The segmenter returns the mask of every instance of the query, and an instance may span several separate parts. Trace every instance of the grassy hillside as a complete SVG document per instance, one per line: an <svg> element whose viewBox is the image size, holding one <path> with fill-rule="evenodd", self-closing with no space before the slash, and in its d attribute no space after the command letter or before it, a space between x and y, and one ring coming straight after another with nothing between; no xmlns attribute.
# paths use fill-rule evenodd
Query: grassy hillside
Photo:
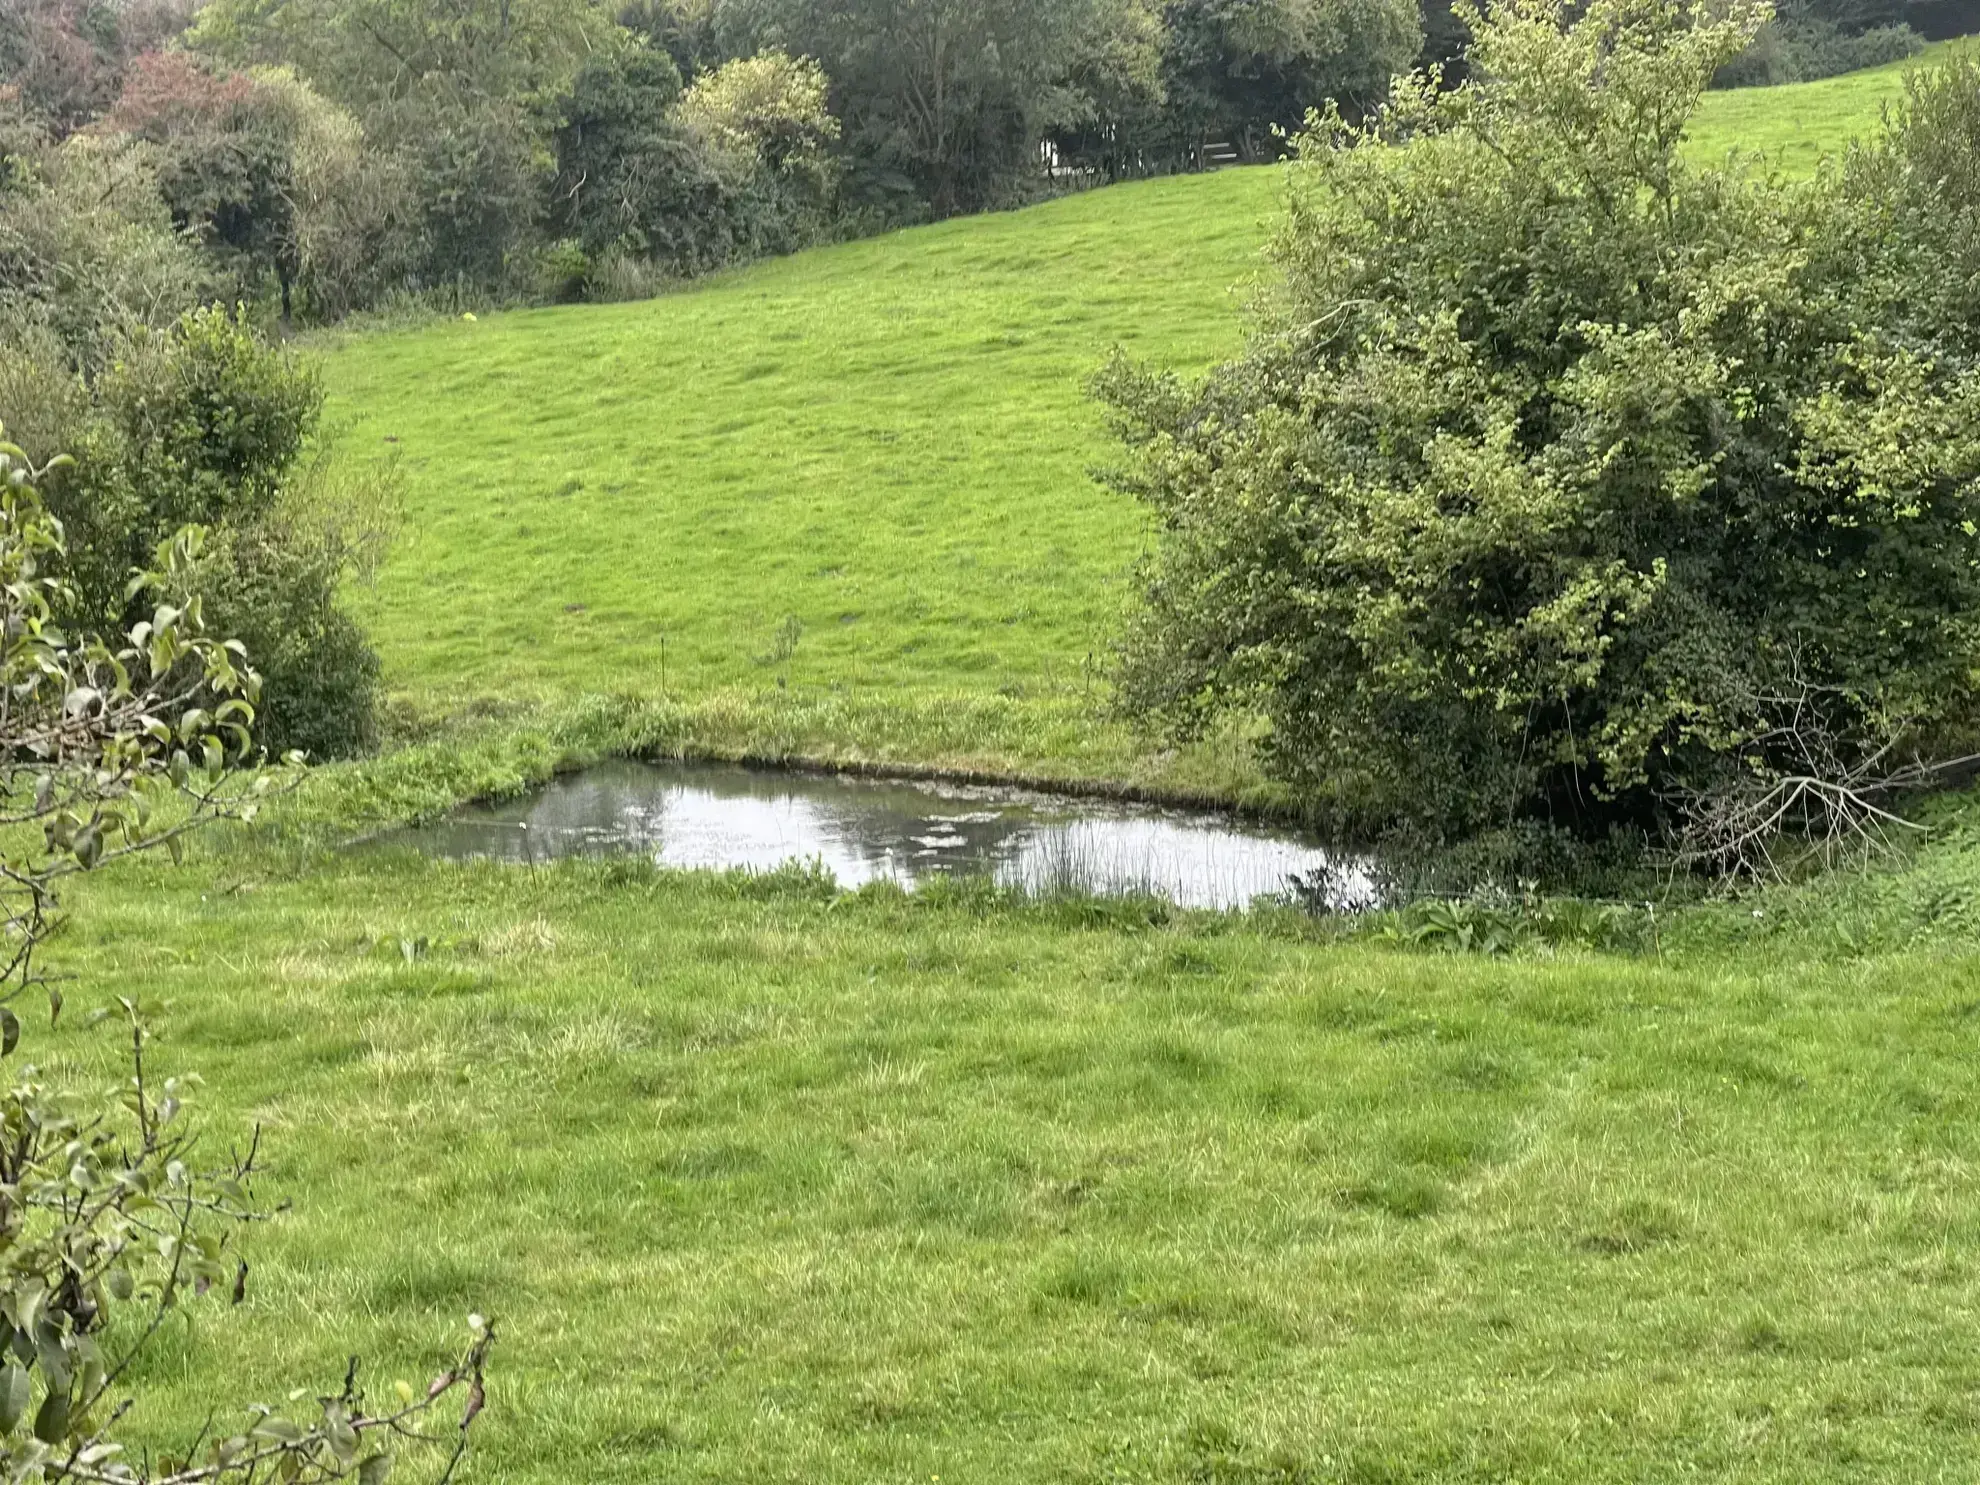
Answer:
<svg viewBox="0 0 1980 1485"><path fill-rule="evenodd" d="M1275 171L1253 170L1141 184L804 254L647 303L512 314L353 341L330 360L335 410L359 448L397 447L410 475L408 532L367 608L394 685L425 697L488 694L509 698L632 688L694 695L725 687L864 702L933 714L954 691L1048 705L1086 692L1085 656L1109 633L1124 567L1139 543L1139 513L1088 480L1106 445L1081 383L1112 344L1178 367L1202 366L1235 340L1240 300L1232 287L1254 271L1278 186Z"/></svg>
<svg viewBox="0 0 1980 1485"><path fill-rule="evenodd" d="M1904 72L1971 42L1948 42L1930 47L1917 59L1789 87L1753 88L1710 93L1688 136L1695 158L1716 160L1735 150L1761 154L1783 174L1811 175L1823 158L1839 156L1853 140L1876 126L1885 106L1901 97Z"/></svg>
<svg viewBox="0 0 1980 1485"><path fill-rule="evenodd" d="M1113 346L1183 371L1204 366L1239 342L1243 283L1257 274L1280 175L1264 168L1122 186L1015 213L962 220L764 264L649 303L531 311L352 340L330 359L335 416L358 451L397 450L409 476L409 530L365 606L396 689L430 707L620 690L708 699L708 737L765 746L1077 774L1186 773L1190 764L1138 759L1132 741L1088 720L1089 656L1105 648L1143 531L1140 513L1088 477L1110 447L1081 383ZM1794 168L1873 122L1900 74L1885 70L1821 84L1709 96L1694 133L1701 155L1737 146L1779 153Z"/></svg>

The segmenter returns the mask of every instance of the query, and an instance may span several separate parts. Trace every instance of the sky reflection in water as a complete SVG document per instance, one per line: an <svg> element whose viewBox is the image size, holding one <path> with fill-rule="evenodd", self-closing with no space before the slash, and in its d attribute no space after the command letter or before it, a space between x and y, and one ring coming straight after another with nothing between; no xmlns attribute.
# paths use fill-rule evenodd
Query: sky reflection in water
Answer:
<svg viewBox="0 0 1980 1485"><path fill-rule="evenodd" d="M790 862L820 862L846 888L886 879L910 886L937 872L987 872L1002 882L1035 890L1066 889L1106 893L1152 891L1188 907L1241 908L1260 895L1282 892L1290 875L1311 873L1329 862L1329 854L1304 836L1216 816L1046 795L1019 790L748 769L732 766L614 761L557 779L536 793L502 804L469 806L438 824L393 833L384 840L452 859L487 858L530 864L569 855L644 854L666 867L771 870Z"/></svg>

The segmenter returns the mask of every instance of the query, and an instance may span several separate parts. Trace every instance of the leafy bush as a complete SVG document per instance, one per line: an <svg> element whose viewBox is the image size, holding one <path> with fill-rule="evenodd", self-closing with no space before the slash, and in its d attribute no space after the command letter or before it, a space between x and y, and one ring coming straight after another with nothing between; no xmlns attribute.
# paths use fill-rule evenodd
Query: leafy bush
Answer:
<svg viewBox="0 0 1980 1485"><path fill-rule="evenodd" d="M739 197L756 197L764 226L755 234L769 250L789 249L820 233L833 204L839 165L830 152L841 134L839 124L827 109L827 78L816 62L773 50L734 60L700 77L681 97L675 115L707 143L717 168Z"/></svg>
<svg viewBox="0 0 1980 1485"><path fill-rule="evenodd" d="M213 558L206 566L210 621L244 644L264 682L255 731L272 755L298 750L319 758L353 757L371 751L377 740L378 659L362 629L337 600L340 588L354 575L369 575L395 517L390 469L347 467L327 454L291 480L275 509L261 521L216 533Z"/></svg>
<svg viewBox="0 0 1980 1485"><path fill-rule="evenodd" d="M494 288L512 288L535 240L536 219L551 173L551 162L530 112L520 100L460 95L442 80L430 78L408 94L378 105L367 118L367 133L389 164L411 218L400 246L412 268L411 279L423 288L463 281Z"/></svg>
<svg viewBox="0 0 1980 1485"><path fill-rule="evenodd" d="M363 749L373 735L378 666L366 641L336 602L339 584L368 560L386 518L383 498L373 484L334 477L323 463L304 464L303 449L320 416L322 393L314 372L259 339L244 318L215 309L189 314L168 330L132 335L108 370L82 381L47 373L0 378L0 408L42 458L59 446L73 451L73 465L50 483L47 502L69 532L69 616L87 626L134 623L126 581L163 539L188 522L215 528L200 573L209 613L249 645L265 682L262 741L277 752L295 748L330 757Z"/></svg>
<svg viewBox="0 0 1980 1485"><path fill-rule="evenodd" d="M1764 20L1754 4L1707 12L1676 0L1594 0L1577 18L1557 0L1509 0L1480 17L1463 87L1399 79L1393 101L1363 127L1330 113L1305 137L1277 257L1285 274L1246 355L1193 386L1117 364L1100 381L1138 457L1122 481L1153 504L1162 532L1120 660L1121 699L1133 713L1185 734L1230 711L1267 717L1270 761L1343 824L1473 833L1522 818L1553 819L1587 835L1699 819L1700 801L1813 776L1869 790L1899 753L1929 759L1973 728L1980 589L1980 391L1970 327L1917 311L1971 303L1971 241L1899 250L1935 179L1975 168L1956 129L1896 136L1846 191L1832 179L1807 187L1686 164L1677 148L1698 93ZM1914 114L1942 106L1928 86Z"/></svg>
<svg viewBox="0 0 1980 1485"><path fill-rule="evenodd" d="M1762 27L1750 46L1715 73L1714 87L1764 86L1810 81L1903 60L1917 54L1925 45L1924 37L1903 24L1880 25L1852 34L1828 19L1784 16Z"/></svg>
<svg viewBox="0 0 1980 1485"><path fill-rule="evenodd" d="M61 363L86 366L100 365L110 342L131 327L168 323L187 305L208 298L216 277L195 244L176 231L159 187L160 157L155 147L120 137L74 136L57 147L29 125L10 142L5 172L0 173L0 330L14 339L52 337Z"/></svg>
<svg viewBox="0 0 1980 1485"><path fill-rule="evenodd" d="M555 140L558 170L552 194L558 225L594 260L614 250L635 258L650 258L684 274L727 260L731 244L724 202L727 191L713 161L689 129L670 116L683 90L679 74L666 54L636 46L581 68L560 106L560 125Z"/></svg>
<svg viewBox="0 0 1980 1485"><path fill-rule="evenodd" d="M403 174L390 157L367 161L363 132L354 119L322 98L287 69L262 68L250 74L220 70L183 51L140 56L127 71L122 92L103 124L152 144L159 162L158 187L178 229L198 235L212 262L232 275L237 297L259 301L271 273L278 283L283 317L294 314L296 289L319 316L337 313L405 267L407 240L394 221L408 217Z"/></svg>

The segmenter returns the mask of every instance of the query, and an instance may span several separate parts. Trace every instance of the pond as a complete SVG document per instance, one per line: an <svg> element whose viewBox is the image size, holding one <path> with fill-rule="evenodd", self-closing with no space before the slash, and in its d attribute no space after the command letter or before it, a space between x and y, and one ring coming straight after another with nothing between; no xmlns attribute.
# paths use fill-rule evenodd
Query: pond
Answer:
<svg viewBox="0 0 1980 1485"><path fill-rule="evenodd" d="M666 867L771 870L792 862L821 864L845 888L888 880L910 888L937 873L979 873L1030 890L1160 894L1182 907L1239 908L1339 862L1316 841L1295 832L1198 812L1070 797L1012 788L754 769L740 766L613 761L558 778L535 792L507 803L469 805L436 824L393 831L377 840L443 857L535 863L572 855L641 854Z"/></svg>

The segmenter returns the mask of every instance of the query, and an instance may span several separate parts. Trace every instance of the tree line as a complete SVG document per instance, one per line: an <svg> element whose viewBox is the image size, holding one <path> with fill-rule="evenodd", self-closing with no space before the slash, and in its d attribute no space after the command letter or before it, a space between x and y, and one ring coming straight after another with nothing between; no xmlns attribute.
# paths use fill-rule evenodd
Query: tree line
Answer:
<svg viewBox="0 0 1980 1485"><path fill-rule="evenodd" d="M88 364L106 328L134 318L156 324L201 301L245 302L297 320L326 321L412 297L456 303L502 298L625 297L730 262L842 235L1019 202L1060 182L1179 169L1214 141L1249 159L1278 153L1278 137L1329 97L1362 110L1418 55L1424 32L1415 0L288 0L13 0L0 10L0 150L0 309L8 329L36 326Z"/></svg>

